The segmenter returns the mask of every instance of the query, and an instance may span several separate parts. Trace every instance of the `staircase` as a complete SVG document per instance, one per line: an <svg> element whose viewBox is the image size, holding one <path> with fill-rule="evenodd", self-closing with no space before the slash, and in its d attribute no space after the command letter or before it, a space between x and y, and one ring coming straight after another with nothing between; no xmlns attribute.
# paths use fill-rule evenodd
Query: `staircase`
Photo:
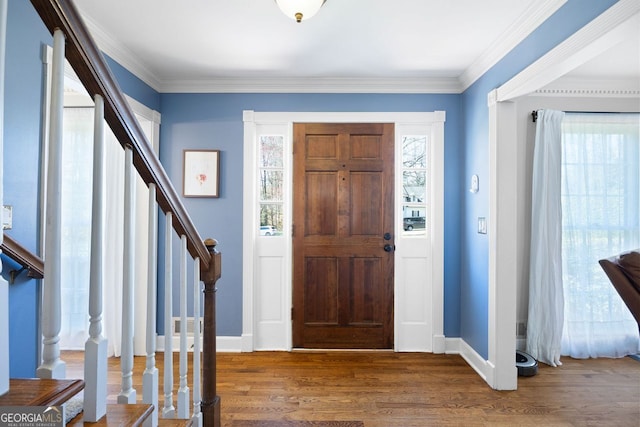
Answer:
<svg viewBox="0 0 640 427"><path fill-rule="evenodd" d="M1 233L2 251L23 266L10 274L12 279L26 270L30 277L44 278L41 313L42 361L33 379L8 379L8 323L4 304L8 304L7 282L0 278L0 406L62 406L79 392L83 392L83 411L70 421L69 425L187 426L191 425L219 427L220 423L220 400L216 393L215 285L221 273L221 255L216 249L216 240L201 238L159 160L156 156L102 56L71 0L30 0L33 6L53 36L53 51L49 123L49 152L47 164L46 215L44 262ZM95 103L94 160L89 305L87 309L90 319L89 336L85 345L85 376L83 380L65 378L65 363L61 359L58 344L61 323L60 224L60 203L62 120L65 57ZM121 390L115 405L107 405L107 341L102 335L102 279L103 273L102 248L109 234L105 228L103 198L105 176L103 159L104 133L102 127L106 121L125 152L125 206L122 331L121 354ZM193 374L187 375L187 344L186 327L181 330L179 356L180 367L177 405L173 404L174 385L171 364L165 365L164 392L164 407L160 408L158 370L155 365L157 262L158 209L165 215L165 282L168 287L164 291L169 304L165 309L165 353L173 354L170 322L173 316L171 302L173 274L171 237L175 234L180 238L180 324L186 324L186 296L189 288L194 296L194 321L200 322L200 300L204 300L202 338L198 327L194 329ZM149 277L147 298L146 359L141 400L133 386L133 271L135 264L133 219L135 202L132 189L138 174L149 188ZM0 48L0 168L2 164L2 149L5 51L3 44ZM5 41L7 0L0 0L0 45ZM194 259L194 281L187 284L186 257ZM0 202L2 202L2 183L0 179ZM166 363L171 363L174 357L165 357Z"/></svg>

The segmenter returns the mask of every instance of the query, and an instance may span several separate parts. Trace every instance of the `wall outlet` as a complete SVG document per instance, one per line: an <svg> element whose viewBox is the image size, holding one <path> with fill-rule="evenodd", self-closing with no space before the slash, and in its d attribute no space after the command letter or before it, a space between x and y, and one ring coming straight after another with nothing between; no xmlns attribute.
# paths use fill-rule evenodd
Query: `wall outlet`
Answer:
<svg viewBox="0 0 640 427"><path fill-rule="evenodd" d="M520 337L526 337L527 332L526 323L524 322L517 322L517 336Z"/></svg>

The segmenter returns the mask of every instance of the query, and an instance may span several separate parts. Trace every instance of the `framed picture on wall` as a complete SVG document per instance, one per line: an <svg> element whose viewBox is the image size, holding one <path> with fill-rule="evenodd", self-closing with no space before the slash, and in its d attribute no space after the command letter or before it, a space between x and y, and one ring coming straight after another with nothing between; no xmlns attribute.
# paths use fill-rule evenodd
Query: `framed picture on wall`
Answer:
<svg viewBox="0 0 640 427"><path fill-rule="evenodd" d="M215 198L219 197L219 190L220 150L183 150L183 195L186 197L211 197Z"/></svg>

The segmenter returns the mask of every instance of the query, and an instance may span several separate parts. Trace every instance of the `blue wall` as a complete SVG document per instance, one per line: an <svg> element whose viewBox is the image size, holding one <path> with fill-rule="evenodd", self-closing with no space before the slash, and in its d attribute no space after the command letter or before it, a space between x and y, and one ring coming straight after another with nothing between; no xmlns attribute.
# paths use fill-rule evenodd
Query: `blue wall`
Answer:
<svg viewBox="0 0 640 427"><path fill-rule="evenodd" d="M488 236L476 234L476 217L489 215L488 126L487 93L502 84L616 2L612 0L570 0L536 31L461 95L323 94L159 94L112 60L106 58L122 89L143 104L161 112L161 159L177 189L181 189L182 149L213 148L222 150L221 197L217 199L184 199L185 204L202 236L218 238L224 256L223 277L218 284L218 335L239 336L242 330L242 178L243 110L270 111L446 111L445 140L445 336L460 336L484 357L488 358ZM41 98L43 83L41 56L42 43L51 44L51 37L28 1L10 1L8 13L5 126L5 203L14 207L13 229L7 232L32 251L37 252L40 223L38 189L40 184ZM33 376L37 365L37 326L39 282L22 277L10 289L10 313L11 377ZM474 195L465 191L472 173L480 175L481 191ZM5 278L14 265L3 257Z"/></svg>
<svg viewBox="0 0 640 427"><path fill-rule="evenodd" d="M104 58L112 73L122 92L151 109L156 111L160 111L160 94L145 83L107 55L103 54Z"/></svg>
<svg viewBox="0 0 640 427"><path fill-rule="evenodd" d="M408 112L446 110L445 137L445 169L446 173L445 194L445 238L448 257L445 269L445 301L447 316L445 325L447 336L459 336L458 312L459 276L457 264L454 260L458 258L460 241L458 224L461 187L458 179L462 163L461 152L460 95L328 94L161 94L162 123L161 130L161 160L175 187L181 189L182 153L183 149L221 149L221 194L219 199L183 199L184 203L202 237L215 237L219 242L219 248L223 254L223 274L218 284L217 303L218 336L240 336L242 332L242 271L243 129L242 110L269 111L305 111L348 112L399 111Z"/></svg>
<svg viewBox="0 0 640 427"><path fill-rule="evenodd" d="M38 253L40 226L38 216L40 205L38 190L40 183L41 97L43 89L42 58L42 43L51 43L51 36L29 2L23 1L8 1L5 98L4 169L4 204L13 206L13 229L6 232L32 252ZM10 356L10 377L34 376L37 361L37 323L40 288L39 280L27 280L25 272L9 288ZM3 256L3 276L8 279L9 270L20 268Z"/></svg>
<svg viewBox="0 0 640 427"><path fill-rule="evenodd" d="M488 359L488 267L489 251L487 235L477 234L477 217L489 217L489 169L488 116L487 95L490 91L502 85L537 59L588 23L616 2L616 0L569 0L566 4L470 87L462 96L462 103L464 111L463 127L465 131L463 146L465 154L465 163L463 169L464 180L468 181L473 174L479 175L482 190L476 194L465 193L463 204L461 260L462 277L460 293L460 336L482 356Z"/></svg>

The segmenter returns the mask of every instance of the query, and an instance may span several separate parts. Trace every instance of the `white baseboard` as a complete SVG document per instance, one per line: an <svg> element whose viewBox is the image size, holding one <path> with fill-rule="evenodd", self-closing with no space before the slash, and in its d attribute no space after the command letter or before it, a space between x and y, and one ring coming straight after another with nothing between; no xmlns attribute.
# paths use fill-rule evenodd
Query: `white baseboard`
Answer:
<svg viewBox="0 0 640 427"><path fill-rule="evenodd" d="M433 353L437 354L441 354L446 352L446 339L444 335L434 335L433 338L432 345L432 349Z"/></svg>
<svg viewBox="0 0 640 427"><path fill-rule="evenodd" d="M445 338L445 354L460 354L460 348L461 338Z"/></svg>
<svg viewBox="0 0 640 427"><path fill-rule="evenodd" d="M216 352L243 352L242 337L230 337L218 336L216 340ZM156 351L163 352L165 348L165 336L158 336L156 342ZM173 352L178 352L180 349L180 340L179 336L174 336L172 339ZM192 335L187 338L187 346L188 352L192 352L193 350L194 339ZM202 338L201 340L201 349L202 347Z"/></svg>
<svg viewBox="0 0 640 427"><path fill-rule="evenodd" d="M485 360L469 345L461 338L447 338L443 336L434 337L434 353L456 354L461 356L477 373L489 386L493 387L490 381L494 377L493 372L495 368L486 360ZM242 336L218 336L216 342L216 348L218 352L230 352L237 353L253 351L252 344L252 335L244 335ZM164 351L164 336L157 336L157 351ZM179 351L179 336L173 337L173 345L174 351ZM193 351L193 337L188 337L188 351Z"/></svg>
<svg viewBox="0 0 640 427"><path fill-rule="evenodd" d="M218 352L231 352L238 353L243 352L243 337L227 336L218 336L216 342L216 347Z"/></svg>
<svg viewBox="0 0 640 427"><path fill-rule="evenodd" d="M490 371L490 364L477 353L471 346L461 339L460 354L479 375L491 386L493 386L489 380L494 376L489 375Z"/></svg>
<svg viewBox="0 0 640 427"><path fill-rule="evenodd" d="M445 354L459 354L478 374L489 386L493 387L490 381L493 377L492 367L490 363L482 358L476 351L461 338L445 338L445 345L446 347Z"/></svg>

